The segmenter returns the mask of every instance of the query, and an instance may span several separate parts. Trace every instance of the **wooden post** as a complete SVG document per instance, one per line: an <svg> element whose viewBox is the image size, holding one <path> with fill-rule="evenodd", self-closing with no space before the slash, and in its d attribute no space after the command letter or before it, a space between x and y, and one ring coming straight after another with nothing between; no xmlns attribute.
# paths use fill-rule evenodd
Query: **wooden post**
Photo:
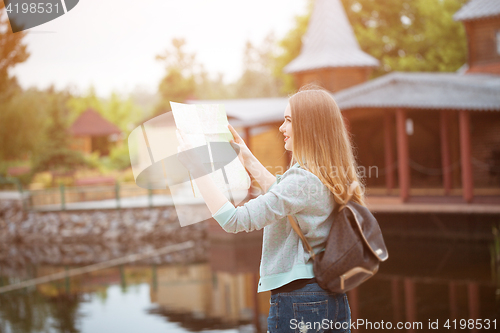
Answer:
<svg viewBox="0 0 500 333"><path fill-rule="evenodd" d="M402 305L400 299L400 279L396 277L391 279L391 286L392 302L393 308L394 322L397 322L402 321L402 317L401 312Z"/></svg>
<svg viewBox="0 0 500 333"><path fill-rule="evenodd" d="M122 291L126 291L127 287L127 285L125 273L123 265L121 265L119 266L120 278L120 284Z"/></svg>
<svg viewBox="0 0 500 333"><path fill-rule="evenodd" d="M480 319L480 308L479 293L479 289L477 283L473 282L471 282L467 284L468 296L468 305L469 319L474 319L472 320ZM471 331L474 332L478 332L478 330L475 326Z"/></svg>
<svg viewBox="0 0 500 333"><path fill-rule="evenodd" d="M148 189L148 196L149 208L152 208L153 206L153 191L152 189Z"/></svg>
<svg viewBox="0 0 500 333"><path fill-rule="evenodd" d="M116 181L115 186L115 196L117 207L117 209L120 209L120 185L118 181Z"/></svg>
<svg viewBox="0 0 500 333"><path fill-rule="evenodd" d="M410 322L413 323L417 321L417 313L415 293L415 286L414 281L410 278L405 278L404 281L405 304L406 314L406 322ZM414 332L415 330L413 327L409 329L408 328L407 332Z"/></svg>
<svg viewBox="0 0 500 333"><path fill-rule="evenodd" d="M157 272L157 268L156 264L153 264L152 267L152 290L155 292L159 291L158 290L158 283Z"/></svg>
<svg viewBox="0 0 500 333"><path fill-rule="evenodd" d="M441 109L440 116L440 130L441 152L442 167L443 177L443 183L445 195L450 195L452 185L451 168L450 170L451 164L450 148L449 137L449 131L448 127L449 119L449 112Z"/></svg>
<svg viewBox="0 0 500 333"><path fill-rule="evenodd" d="M65 187L63 183L60 183L60 189L61 205L61 209L63 212L66 208L65 201Z"/></svg>
<svg viewBox="0 0 500 333"><path fill-rule="evenodd" d="M404 109L398 108L396 111L396 119L397 139L398 161L398 166L399 170L398 172L399 178L400 196L403 202L407 202L409 198L410 180L409 155L409 148L408 137L406 131L406 113Z"/></svg>
<svg viewBox="0 0 500 333"><path fill-rule="evenodd" d="M458 319L458 309L457 290L457 286L455 282L451 281L450 283L449 281L449 298L450 314L450 318L451 320L456 319Z"/></svg>
<svg viewBox="0 0 500 333"><path fill-rule="evenodd" d="M473 198L473 181L471 161L470 117L468 110L459 110L459 129L460 137L461 165L462 181L463 199L468 203L472 202Z"/></svg>
<svg viewBox="0 0 500 333"><path fill-rule="evenodd" d="M65 291L66 295L69 295L71 291L71 283L70 278L71 277L67 276L65 278ZM67 272L69 271L69 267L67 266L65 266L65 271Z"/></svg>
<svg viewBox="0 0 500 333"><path fill-rule="evenodd" d="M385 171L387 195L388 193L389 195L394 187L395 180L394 175L394 157L392 147L393 147L392 138L392 124L391 111L386 109L384 116L384 142L385 164Z"/></svg>

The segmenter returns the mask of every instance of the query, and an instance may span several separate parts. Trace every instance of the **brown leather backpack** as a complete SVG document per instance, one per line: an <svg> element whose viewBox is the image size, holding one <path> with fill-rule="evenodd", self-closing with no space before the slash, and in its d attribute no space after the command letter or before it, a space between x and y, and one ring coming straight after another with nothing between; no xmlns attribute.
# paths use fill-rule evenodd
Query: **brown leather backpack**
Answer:
<svg viewBox="0 0 500 333"><path fill-rule="evenodd" d="M324 289L338 293L343 293L356 287L374 275L378 270L380 262L387 260L388 254L379 225L375 218L367 208L357 203L348 200L348 203L333 211L333 222L326 243L324 251L315 254L294 218L289 214L288 218L292 227L301 239L305 249L309 252L313 261L314 274L318 284ZM358 185L356 182L351 185L350 193Z"/></svg>

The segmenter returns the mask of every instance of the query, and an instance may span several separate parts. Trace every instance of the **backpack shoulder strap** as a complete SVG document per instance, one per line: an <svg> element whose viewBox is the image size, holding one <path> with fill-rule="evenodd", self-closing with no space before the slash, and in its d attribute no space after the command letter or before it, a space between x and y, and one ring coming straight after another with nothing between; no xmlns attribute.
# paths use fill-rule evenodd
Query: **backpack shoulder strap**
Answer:
<svg viewBox="0 0 500 333"><path fill-rule="evenodd" d="M312 259L315 260L315 253L314 253L312 248L306 239L299 226L295 219L295 218L290 215L288 215L288 219L291 225L294 230L298 235L302 241L303 245L305 248L309 253Z"/></svg>

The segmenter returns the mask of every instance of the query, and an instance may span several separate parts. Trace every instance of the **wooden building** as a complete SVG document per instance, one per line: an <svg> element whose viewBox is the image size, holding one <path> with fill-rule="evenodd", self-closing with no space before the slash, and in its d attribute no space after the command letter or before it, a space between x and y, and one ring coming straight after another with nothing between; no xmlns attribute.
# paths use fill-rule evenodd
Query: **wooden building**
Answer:
<svg viewBox="0 0 500 333"><path fill-rule="evenodd" d="M468 40L468 54L467 73L487 73L500 74L500 2L497 0L474 0L469 2L465 5L454 15L454 19L463 22L466 32Z"/></svg>
<svg viewBox="0 0 500 333"><path fill-rule="evenodd" d="M94 110L88 109L80 115L72 125L69 130L73 138L71 148L87 154L98 151L101 156L109 154L110 148L113 143L121 140L121 131L118 127L102 117L101 115Z"/></svg>
<svg viewBox="0 0 500 333"><path fill-rule="evenodd" d="M299 56L290 62L283 70L287 73L294 74L296 86L300 87L309 83L316 83L330 91L335 92L364 82L368 80L373 68L379 67L379 61L361 50L340 0L316 0L307 31L303 38L303 44Z"/></svg>
<svg viewBox="0 0 500 333"><path fill-rule="evenodd" d="M354 73L362 69L367 74L377 63L360 49L339 0L317 0L300 55L287 66L286 70L294 75L299 86L311 82L320 83L332 93L347 121L356 151L358 163L368 189L369 202L372 198L387 198L390 208L401 203L456 204L449 207L451 211L463 210L469 212L473 207L455 205L462 202L483 204L500 203L500 74L500 29L500 0L472 0L456 13L455 18L464 21L468 33L470 54L468 69L452 73L394 73L369 81ZM284 150L282 136L278 129L283 120L283 114L288 102L288 97L238 100L196 101L196 103L225 103L227 113L234 126L239 126L246 135L247 144L265 166L272 165L277 173L289 164L289 156ZM352 54L351 61L346 60L346 49Z"/></svg>
<svg viewBox="0 0 500 333"><path fill-rule="evenodd" d="M491 75L463 75L452 73L393 73L345 90L334 95L349 124L357 150L358 160L370 192L375 195L398 194L403 202L411 201L411 196L428 197L430 202L435 202L437 197L456 195L468 203L474 201L474 192L485 200L491 196L500 196L500 181L497 170L499 163L494 159L500 148L500 77Z"/></svg>
<svg viewBox="0 0 500 333"><path fill-rule="evenodd" d="M455 19L464 21L467 32L469 49L468 70L455 73L393 73L339 92L335 97L349 123L358 152L358 160L361 166L377 166L379 175L366 175L367 185L373 189L384 187L387 195L393 193L397 183L399 197L404 202L412 201L412 195L427 197L429 202L439 202L444 196L449 198L443 201L448 203L453 195L462 197L464 202L496 202L500 197L500 109L500 34L500 1L472 0L455 14ZM371 190L377 195L384 192Z"/></svg>

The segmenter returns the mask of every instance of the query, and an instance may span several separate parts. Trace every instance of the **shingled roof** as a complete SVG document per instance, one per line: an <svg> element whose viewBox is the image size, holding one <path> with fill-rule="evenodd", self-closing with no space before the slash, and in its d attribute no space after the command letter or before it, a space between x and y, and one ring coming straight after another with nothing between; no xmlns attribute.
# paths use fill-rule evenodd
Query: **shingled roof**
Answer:
<svg viewBox="0 0 500 333"><path fill-rule="evenodd" d="M72 135L77 136L104 136L114 134L119 134L122 132L118 127L102 117L99 113L91 109L88 109L80 115L70 128L69 130Z"/></svg>
<svg viewBox="0 0 500 333"><path fill-rule="evenodd" d="M323 68L342 67L377 67L379 64L378 60L361 50L358 43L340 0L316 0L313 12L311 16L306 34L304 36L300 55L288 64L283 70L287 73L293 73Z"/></svg>
<svg viewBox="0 0 500 333"><path fill-rule="evenodd" d="M480 74L471 74L463 75L452 73L393 72L384 76L350 88L343 90L332 95L343 112L356 108L405 108L439 110L440 109L482 111L500 111L500 76ZM282 122L284 111L288 103L288 97L282 98L268 98L217 100L205 100L187 101L192 104L224 104L226 112L233 126L256 126Z"/></svg>
<svg viewBox="0 0 500 333"><path fill-rule="evenodd" d="M460 9L460 10L455 13L454 19L458 21L462 21L475 20L489 17L498 16L500 15L500 0L471 0Z"/></svg>
<svg viewBox="0 0 500 333"><path fill-rule="evenodd" d="M475 111L485 111L489 110L500 111L500 76L480 74L472 74L462 75L454 73L422 73L395 72L341 91L333 95L342 111L357 108L395 108L399 107L421 109L454 109L458 110L465 109Z"/></svg>

